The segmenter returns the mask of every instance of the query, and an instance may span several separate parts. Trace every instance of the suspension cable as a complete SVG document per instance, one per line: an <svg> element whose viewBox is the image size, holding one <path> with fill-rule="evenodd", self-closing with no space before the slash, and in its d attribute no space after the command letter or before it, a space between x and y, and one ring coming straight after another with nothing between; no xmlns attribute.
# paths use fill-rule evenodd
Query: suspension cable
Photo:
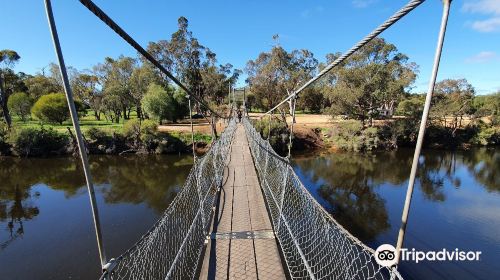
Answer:
<svg viewBox="0 0 500 280"><path fill-rule="evenodd" d="M61 48L56 27L50 0L45 0L45 6L50 30L57 58L68 105L73 126L75 131L77 143L85 177L91 206L97 242L101 265L101 268L104 269L106 264L106 257L102 235L100 221L94 187L89 164L84 142L74 101L71 87L69 81L67 72Z"/></svg>
<svg viewBox="0 0 500 280"><path fill-rule="evenodd" d="M398 238L396 246L396 261L399 262L400 258L400 252L404 239L408 218L409 211L413 192L416 174L417 170L422 147L424 134L426 129L426 125L431 104L432 97L437 76L443 45L447 24L451 2L453 0L443 0L444 5L441 23L435 55L434 59L434 63L426 97L422 114L418 136L414 153L405 201L402 216L402 220L398 235Z"/></svg>
<svg viewBox="0 0 500 280"><path fill-rule="evenodd" d="M296 96L302 91L316 81L322 77L328 72L341 63L354 53L392 25L406 15L425 1L426 0L413 0L408 3L401 9L393 15L369 34L356 44L350 49L326 67L318 74L292 93L274 107L265 113L264 115L268 114L275 110L283 104L292 98Z"/></svg>
<svg viewBox="0 0 500 280"><path fill-rule="evenodd" d="M155 66L164 74L168 77L196 101L202 105L206 108L213 114L220 118L222 118L218 113L213 110L205 103L188 89L188 87L183 84L171 73L164 67L149 53L141 46L116 23L103 11L95 4L90 0L79 0L85 7L100 19L107 25L116 33L121 37L131 46L142 55L150 62Z"/></svg>

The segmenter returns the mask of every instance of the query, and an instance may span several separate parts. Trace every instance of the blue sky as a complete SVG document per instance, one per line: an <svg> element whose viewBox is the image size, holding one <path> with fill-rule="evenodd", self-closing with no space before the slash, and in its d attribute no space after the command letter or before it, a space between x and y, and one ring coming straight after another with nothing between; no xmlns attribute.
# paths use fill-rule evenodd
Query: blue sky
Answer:
<svg viewBox="0 0 500 280"><path fill-rule="evenodd" d="M129 0L96 0L94 1L139 42L145 47L149 41L170 38L170 34L176 30L177 18L182 15L188 18L191 30L201 43L216 52L220 63L230 63L242 70L248 60L256 58L261 51L269 50L273 43L272 34L280 34L280 45L289 50L306 48L312 51L319 61L324 61L326 53L346 50L405 4L404 0L353 0L335 1L327 0L291 1L247 0L180 1L152 0L147 1ZM451 78L467 78L473 85L479 95L500 90L500 0L453 0L446 40L438 79ZM107 56L116 57L121 54L135 56L135 51L116 35L76 0L52 0L54 12L66 63L79 69L89 68ZM0 28L0 49L15 49L22 58L15 70L33 74L40 71L43 67L56 60L48 29L43 0L0 0L0 15L4 28ZM395 45L413 61L420 65L420 72L413 91L425 91L430 74L442 8L442 0L428 0L381 35Z"/></svg>

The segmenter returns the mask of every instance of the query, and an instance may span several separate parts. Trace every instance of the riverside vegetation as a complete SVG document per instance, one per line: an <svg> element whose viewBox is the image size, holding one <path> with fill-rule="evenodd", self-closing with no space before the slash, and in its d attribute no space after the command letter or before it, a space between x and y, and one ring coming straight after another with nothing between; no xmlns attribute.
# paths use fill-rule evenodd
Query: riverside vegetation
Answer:
<svg viewBox="0 0 500 280"><path fill-rule="evenodd" d="M418 74L418 65L384 38L376 38L316 83L302 92L295 108L302 113L319 113L329 115L335 120L332 125L305 133L308 139L315 134L325 143L341 150L368 151L415 145L425 94L410 92ZM156 128L164 122L175 123L184 120L189 114L188 102L185 92L168 82L163 74L142 58L120 56L116 58L107 57L89 70L78 70L69 66L70 83L75 95L75 103L86 138L89 152L110 154L127 152L156 153L182 152L189 150L189 134L160 132ZM1 155L44 156L65 154L75 152L74 137L70 129L69 114L57 65L49 64L48 69L34 75L14 71L14 66L22 58L14 50L0 50L0 109L3 119L0 123L0 151ZM500 141L500 92L476 96L476 89L465 79L444 79L436 84L425 143L428 146L444 148L466 148L473 145L498 145ZM147 49L162 65L176 76L193 92L221 114L228 111L227 88L235 85L242 71L229 64L218 64L215 53L200 43L188 28L188 20L181 16L178 20L178 29L169 39L149 43ZM313 77L328 64L339 57L340 53L327 53L325 62L320 63L311 51L304 49L288 51L279 44L279 35L274 35L275 45L248 62L244 70L247 75L246 107L251 111L267 111L300 85ZM278 151L285 151L288 140L288 125L285 120L290 114L290 106L284 105L278 108L278 116L271 126L270 142ZM204 117L211 123L212 135L216 135L214 115L194 101L195 117ZM294 148L307 149L321 145L310 145L299 132L294 139ZM267 120L256 122L256 127L265 136L269 135ZM207 144L211 136L196 134L195 141Z"/></svg>

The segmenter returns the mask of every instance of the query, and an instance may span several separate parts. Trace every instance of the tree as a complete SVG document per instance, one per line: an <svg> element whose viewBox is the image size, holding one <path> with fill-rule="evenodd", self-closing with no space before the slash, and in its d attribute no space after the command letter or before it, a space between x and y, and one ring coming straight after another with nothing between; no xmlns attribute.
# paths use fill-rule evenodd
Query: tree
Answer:
<svg viewBox="0 0 500 280"><path fill-rule="evenodd" d="M180 91L176 91L174 87L168 86L166 88L156 84L151 84L149 87L147 92L142 101L142 105L145 112L151 117L156 118L161 125L163 119L166 119L175 122L186 115L187 110L185 94Z"/></svg>
<svg viewBox="0 0 500 280"><path fill-rule="evenodd" d="M135 105L132 90L131 79L133 71L137 67L137 63L135 59L130 57L120 56L116 59L105 57L105 62L94 67L94 72L97 76L105 96L107 92L111 92L115 95L113 98L113 108L118 100L120 102L122 107L120 111L125 119L129 118L131 108ZM116 112L119 110L112 110Z"/></svg>
<svg viewBox="0 0 500 280"><path fill-rule="evenodd" d="M36 75L28 77L25 82L27 87L29 95L34 101L43 95L55 92L62 92L63 88L52 78L41 74L36 74Z"/></svg>
<svg viewBox="0 0 500 280"><path fill-rule="evenodd" d="M16 62L21 58L18 53L12 50L6 49L0 51L0 103L3 113L5 121L10 128L11 124L11 119L7 104L9 96L12 92L12 90L9 86L8 80L9 80L8 76L12 76L13 74L12 68Z"/></svg>
<svg viewBox="0 0 500 280"><path fill-rule="evenodd" d="M16 92L10 96L8 102L8 106L9 110L19 116L23 122L26 121L27 117L30 115L31 105L31 101L27 94L23 92Z"/></svg>
<svg viewBox="0 0 500 280"><path fill-rule="evenodd" d="M263 52L254 60L247 61L246 71L248 75L247 81L250 86L250 91L254 93L257 101L255 105L260 108L269 109L273 107L284 98L308 80L313 77L317 69L318 63L311 52L307 50L294 50L289 53L279 45L275 45L270 52ZM301 94L305 96L309 95L314 89L308 88ZM303 102L301 105L306 106Z"/></svg>
<svg viewBox="0 0 500 280"><path fill-rule="evenodd" d="M144 63L142 66L134 69L130 78L131 90L131 96L134 103L136 107L137 113L137 118L143 119L141 101L147 91L150 84L154 83L161 84L161 78L156 74L154 69L152 65L148 63Z"/></svg>
<svg viewBox="0 0 500 280"><path fill-rule="evenodd" d="M98 89L99 81L98 77L96 75L84 73L78 73L71 82L73 91L78 99L85 105L92 109L94 113L96 120L100 120L102 110L104 109L102 103L102 92Z"/></svg>
<svg viewBox="0 0 500 280"><path fill-rule="evenodd" d="M41 96L35 103L32 109L32 112L38 119L52 123L57 123L61 124L69 118L69 111L65 95L62 93L52 93L45 95Z"/></svg>
<svg viewBox="0 0 500 280"><path fill-rule="evenodd" d="M412 119L418 119L422 114L424 104L425 100L425 95L410 95L399 103L396 110L396 113Z"/></svg>
<svg viewBox="0 0 500 280"><path fill-rule="evenodd" d="M405 92L415 80L417 68L416 64L408 62L408 57L398 51L396 47L381 38L375 38L361 49L355 53L329 75L325 87L326 93L332 104L330 110L333 115L347 115L352 118L360 120L364 123L368 119L371 126L373 118L377 116L381 108L392 112L398 101L404 96ZM338 58L339 54L331 54L326 57L329 63Z"/></svg>
<svg viewBox="0 0 500 280"><path fill-rule="evenodd" d="M473 86L464 79L446 79L437 83L434 90L433 103L431 114L431 118L436 118L440 121L444 122L444 127L450 125L452 129L452 136L455 136L456 131L462 124L462 120L465 115L473 113L473 100L475 93ZM451 123L447 123L447 117L452 117Z"/></svg>
<svg viewBox="0 0 500 280"><path fill-rule="evenodd" d="M215 103L215 105L220 105L226 96L229 85L234 85L241 71L237 69L233 69L231 64L221 65L217 66L216 54L209 49L203 46L193 35L189 28L188 20L184 17L178 18L178 30L172 34L170 40L161 40L157 42L150 42L147 48L150 53L159 61L161 65L171 72L194 94L201 99L206 99ZM201 108L198 104L194 104L197 110L209 115L205 108ZM164 75L160 74L163 79L167 79Z"/></svg>

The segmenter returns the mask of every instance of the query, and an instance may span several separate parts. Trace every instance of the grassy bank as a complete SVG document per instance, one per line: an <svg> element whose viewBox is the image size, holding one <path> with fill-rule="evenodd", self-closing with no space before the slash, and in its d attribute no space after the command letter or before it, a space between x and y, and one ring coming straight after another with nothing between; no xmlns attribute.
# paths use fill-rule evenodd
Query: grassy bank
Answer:
<svg viewBox="0 0 500 280"><path fill-rule="evenodd" d="M182 131L159 131L157 123L150 120L139 121L133 114L129 120L116 123L104 119L96 120L92 113L80 117L80 123L89 153L94 154L148 153L162 154L191 152L191 133ZM6 125L0 122L0 155L6 155L28 157L42 157L75 154L77 150L76 141L72 127L72 123L67 121L60 124L51 124L33 120L22 121L15 117L12 129L7 129ZM196 150L202 154L211 141L211 136L205 133L195 132L194 138Z"/></svg>

